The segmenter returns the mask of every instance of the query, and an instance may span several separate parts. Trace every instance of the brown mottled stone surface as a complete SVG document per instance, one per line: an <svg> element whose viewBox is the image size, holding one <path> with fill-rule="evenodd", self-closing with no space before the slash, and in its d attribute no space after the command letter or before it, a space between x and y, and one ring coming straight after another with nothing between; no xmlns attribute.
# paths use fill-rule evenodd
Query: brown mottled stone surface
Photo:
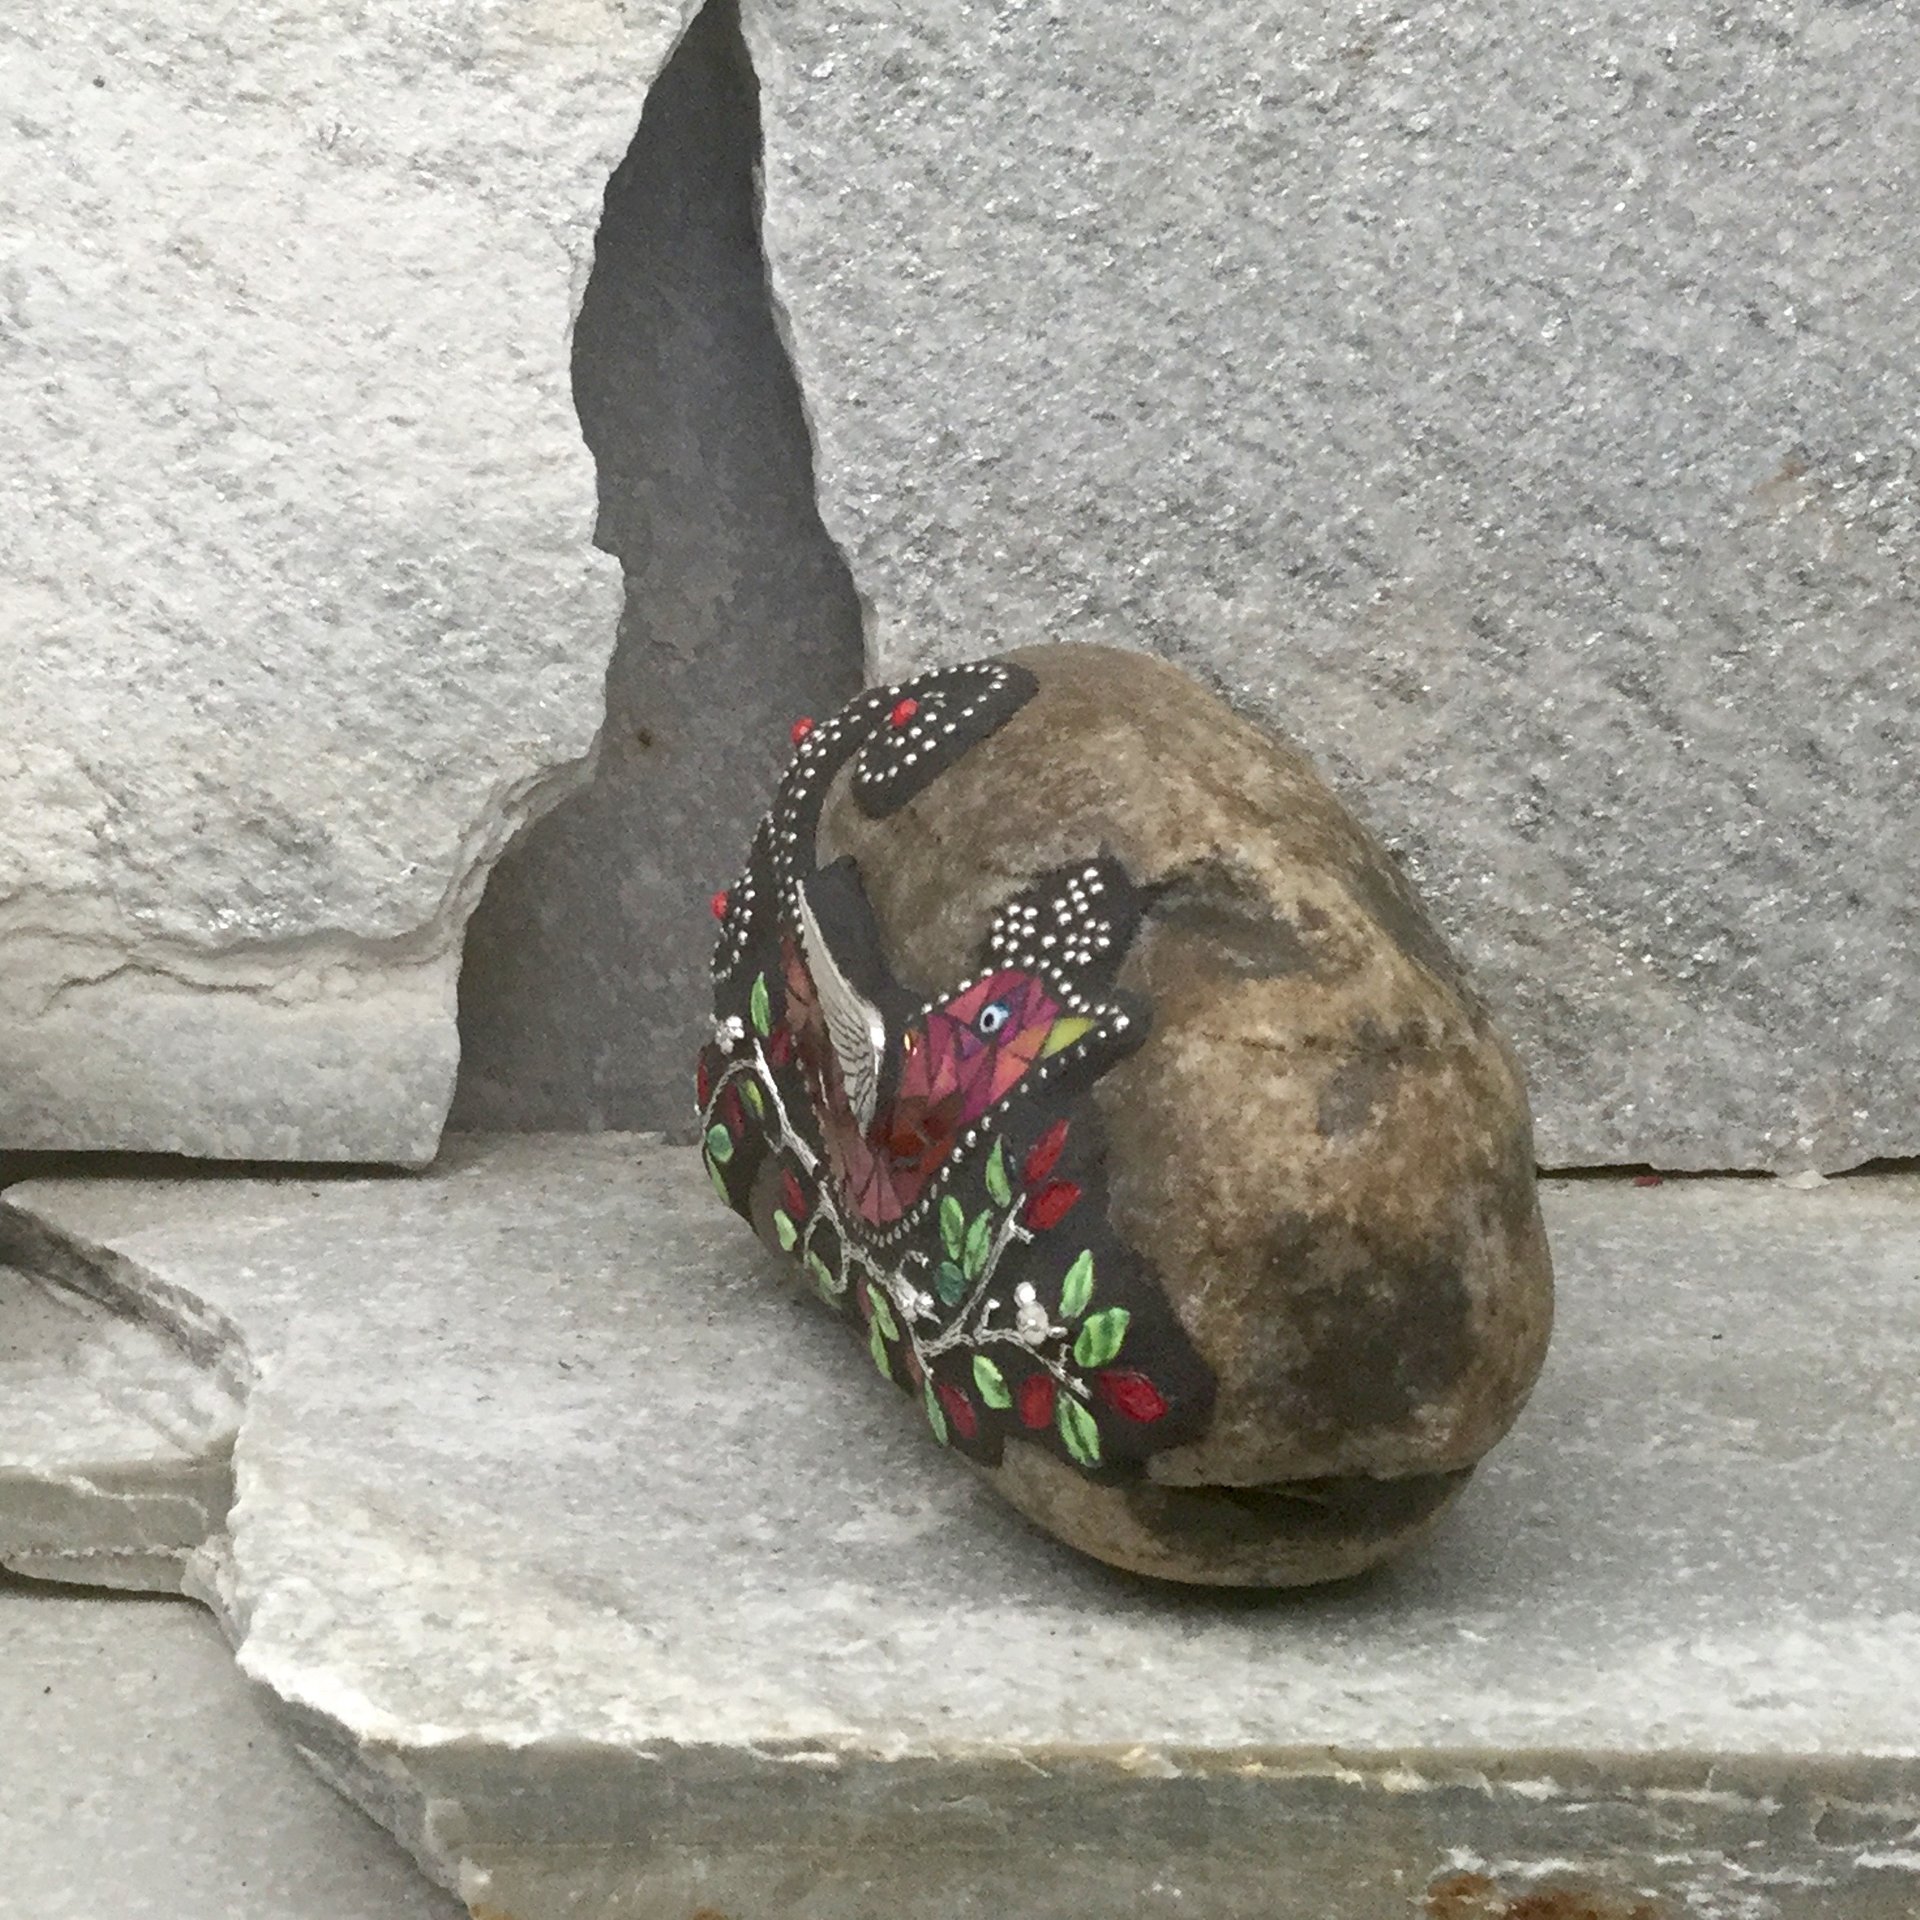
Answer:
<svg viewBox="0 0 1920 1920"><path fill-rule="evenodd" d="M1528 1101L1515 1059L1392 860L1294 749L1252 727L1178 670L1140 653L1056 645L1009 655L1038 678L1038 695L895 814L866 818L841 780L822 817L820 861L854 856L900 977L929 986L963 976L998 903L1041 872L1106 850L1120 859L1151 903L1118 982L1152 1003L1150 1038L1097 1084L1116 1228L1147 1259L1220 1387L1211 1425L1202 1438L1154 1457L1141 1484L1101 1486L1027 1447L1011 1446L994 1479L1016 1506L1078 1545L1126 1567L1191 1580L1290 1584L1354 1573L1424 1534L1517 1414L1543 1361L1551 1317L1551 1266L1535 1195Z"/></svg>

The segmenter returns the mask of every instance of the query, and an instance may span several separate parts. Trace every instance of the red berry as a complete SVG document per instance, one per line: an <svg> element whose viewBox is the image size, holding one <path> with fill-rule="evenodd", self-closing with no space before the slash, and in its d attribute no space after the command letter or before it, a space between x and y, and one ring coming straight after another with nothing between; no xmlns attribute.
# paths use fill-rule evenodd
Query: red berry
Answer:
<svg viewBox="0 0 1920 1920"><path fill-rule="evenodd" d="M808 1210L807 1197L797 1178L791 1170L783 1168L781 1174L783 1197L789 1217L798 1222L804 1219Z"/></svg>
<svg viewBox="0 0 1920 1920"><path fill-rule="evenodd" d="M1046 1427L1053 1420L1056 1392L1055 1381L1049 1373L1035 1373L1022 1382L1017 1392L1016 1403L1018 1415L1023 1425L1034 1430Z"/></svg>
<svg viewBox="0 0 1920 1920"><path fill-rule="evenodd" d="M889 716L890 724L896 729L905 728L917 714L919 707L917 700L909 696L898 701L892 709Z"/></svg>
<svg viewBox="0 0 1920 1920"><path fill-rule="evenodd" d="M1147 1423L1158 1420L1169 1411L1169 1404L1146 1376L1136 1371L1123 1369L1106 1369L1093 1373L1092 1386L1103 1403L1134 1422Z"/></svg>
<svg viewBox="0 0 1920 1920"><path fill-rule="evenodd" d="M703 1051L697 1062L696 1073L696 1083L697 1103L704 1112L711 1090L711 1078L706 1055Z"/></svg>
<svg viewBox="0 0 1920 1920"><path fill-rule="evenodd" d="M1054 1181L1041 1189L1028 1200L1024 1212L1025 1224L1036 1231L1046 1231L1055 1226L1079 1200L1082 1189L1071 1181Z"/></svg>
<svg viewBox="0 0 1920 1920"><path fill-rule="evenodd" d="M790 729L790 740L795 747L799 746L813 730L815 722L809 717L803 715L793 722Z"/></svg>
<svg viewBox="0 0 1920 1920"><path fill-rule="evenodd" d="M1062 1118L1057 1120L1046 1130L1027 1155L1023 1170L1025 1184L1031 1186L1045 1179L1052 1171L1062 1151L1068 1132L1068 1121Z"/></svg>
<svg viewBox="0 0 1920 1920"><path fill-rule="evenodd" d="M784 1068L791 1059L793 1051L793 1040L791 1032L786 1026L777 1027L768 1040L766 1049L769 1060L777 1068Z"/></svg>
<svg viewBox="0 0 1920 1920"><path fill-rule="evenodd" d="M1663 1182L1662 1176L1654 1173L1648 1173L1635 1176L1633 1184L1638 1188L1653 1188L1661 1186Z"/></svg>
<svg viewBox="0 0 1920 1920"><path fill-rule="evenodd" d="M709 904L713 917L717 920L724 920L729 907L729 894L725 889L716 891L711 897Z"/></svg>
<svg viewBox="0 0 1920 1920"><path fill-rule="evenodd" d="M972 1439L978 1431L978 1418L970 1399L958 1388L948 1383L936 1383L936 1393L953 1427L963 1438Z"/></svg>

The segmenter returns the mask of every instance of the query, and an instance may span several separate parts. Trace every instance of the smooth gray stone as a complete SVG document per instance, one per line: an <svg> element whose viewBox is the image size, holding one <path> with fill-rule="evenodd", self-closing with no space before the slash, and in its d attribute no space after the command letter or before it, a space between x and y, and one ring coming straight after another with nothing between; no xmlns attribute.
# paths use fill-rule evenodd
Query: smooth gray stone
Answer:
<svg viewBox="0 0 1920 1920"><path fill-rule="evenodd" d="M466 1910L427 1884L391 1837L330 1793L292 1751L268 1703L240 1677L214 1623L196 1606L12 1583L0 1578L0 1911L16 1920L448 1920Z"/></svg>
<svg viewBox="0 0 1920 1920"><path fill-rule="evenodd" d="M568 342L607 183L688 10L681 0L589 0L534 16L499 7L372 10L341 0L273 0L238 10L209 0L80 0L71 7L12 9L0 33L0 123L7 151L0 296L0 904L0 1148L138 1149L230 1158L425 1161L453 1095L460 935L491 867L516 831L581 782L595 738L620 594L616 567L591 549L595 483L570 392Z"/></svg>
<svg viewBox="0 0 1920 1920"><path fill-rule="evenodd" d="M814 439L821 510L863 596L874 677L1041 639L1103 640L1167 654L1301 741L1405 859L1529 1062L1545 1163L1828 1170L1920 1150L1920 919L1910 869L1920 761L1920 312L1910 294L1920 270L1920 43L1908 6L1669 8L1638 0L1601 5L1231 6L749 0L744 17L764 96L766 248Z"/></svg>
<svg viewBox="0 0 1920 1920"><path fill-rule="evenodd" d="M1910 1308L1920 1249L1920 1178L1860 1178L1803 1191L1770 1181L1549 1182L1543 1196L1561 1280L1562 1318L1537 1397L1426 1552L1371 1579L1300 1596L1208 1596L1125 1579L1036 1534L934 1446L920 1418L717 1205L691 1152L606 1137L462 1142L424 1178L38 1182L9 1191L0 1252L44 1280L131 1300L232 1330L203 1364L247 1365L231 1513L186 1567L305 1752L479 1910L646 1919L705 1907L731 1916L1218 1915L1257 1920L1376 1920L1462 1872L1511 1890L1561 1885L1745 1920L1907 1915L1920 1896L1920 1628L1912 1515L1920 1498L1920 1340ZM9 1559L26 1458L0 1484L0 1563ZM78 1531L94 1494L68 1482Z"/></svg>

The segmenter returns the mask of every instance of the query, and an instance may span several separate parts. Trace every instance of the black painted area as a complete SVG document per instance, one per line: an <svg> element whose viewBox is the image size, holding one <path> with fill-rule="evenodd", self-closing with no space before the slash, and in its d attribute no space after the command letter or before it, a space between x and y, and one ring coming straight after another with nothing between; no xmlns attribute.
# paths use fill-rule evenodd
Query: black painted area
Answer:
<svg viewBox="0 0 1920 1920"><path fill-rule="evenodd" d="M710 1016L708 897L733 879L788 753L792 718L830 713L860 689L864 672L860 612L847 569L817 519L809 439L794 378L776 329L759 242L755 174L760 142L757 91L732 0L715 0L698 16L649 96L634 145L613 178L574 344L574 395L600 477L598 544L622 560L628 584L595 782L525 834L498 867L469 931L459 1010L463 1056L451 1125L516 1131L660 1128L691 1137L693 1061Z"/></svg>
<svg viewBox="0 0 1920 1920"><path fill-rule="evenodd" d="M869 819L887 818L900 811L981 741L990 737L1037 694L1040 684L1028 670L1007 661L963 663L919 675L902 686L904 698L892 708L888 725L870 738L854 764L852 789L855 802Z"/></svg>

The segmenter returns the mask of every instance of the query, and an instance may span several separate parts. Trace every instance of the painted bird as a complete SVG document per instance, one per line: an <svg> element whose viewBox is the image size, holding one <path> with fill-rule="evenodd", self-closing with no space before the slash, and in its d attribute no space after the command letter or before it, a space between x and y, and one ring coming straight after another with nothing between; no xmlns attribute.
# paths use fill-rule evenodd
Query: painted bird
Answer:
<svg viewBox="0 0 1920 1920"><path fill-rule="evenodd" d="M999 910L976 975L933 1000L921 1000L900 986L885 963L875 919L853 860L844 858L798 881L781 943L788 1018L820 1128L826 1160L846 1205L869 1227L886 1229L912 1211L941 1167L987 1115L1014 1092L1072 1073L1076 1081L1101 1070L1144 1038L1144 1015L1135 1002L1106 993L1138 920L1138 904L1119 862L1106 857L1047 874Z"/></svg>

